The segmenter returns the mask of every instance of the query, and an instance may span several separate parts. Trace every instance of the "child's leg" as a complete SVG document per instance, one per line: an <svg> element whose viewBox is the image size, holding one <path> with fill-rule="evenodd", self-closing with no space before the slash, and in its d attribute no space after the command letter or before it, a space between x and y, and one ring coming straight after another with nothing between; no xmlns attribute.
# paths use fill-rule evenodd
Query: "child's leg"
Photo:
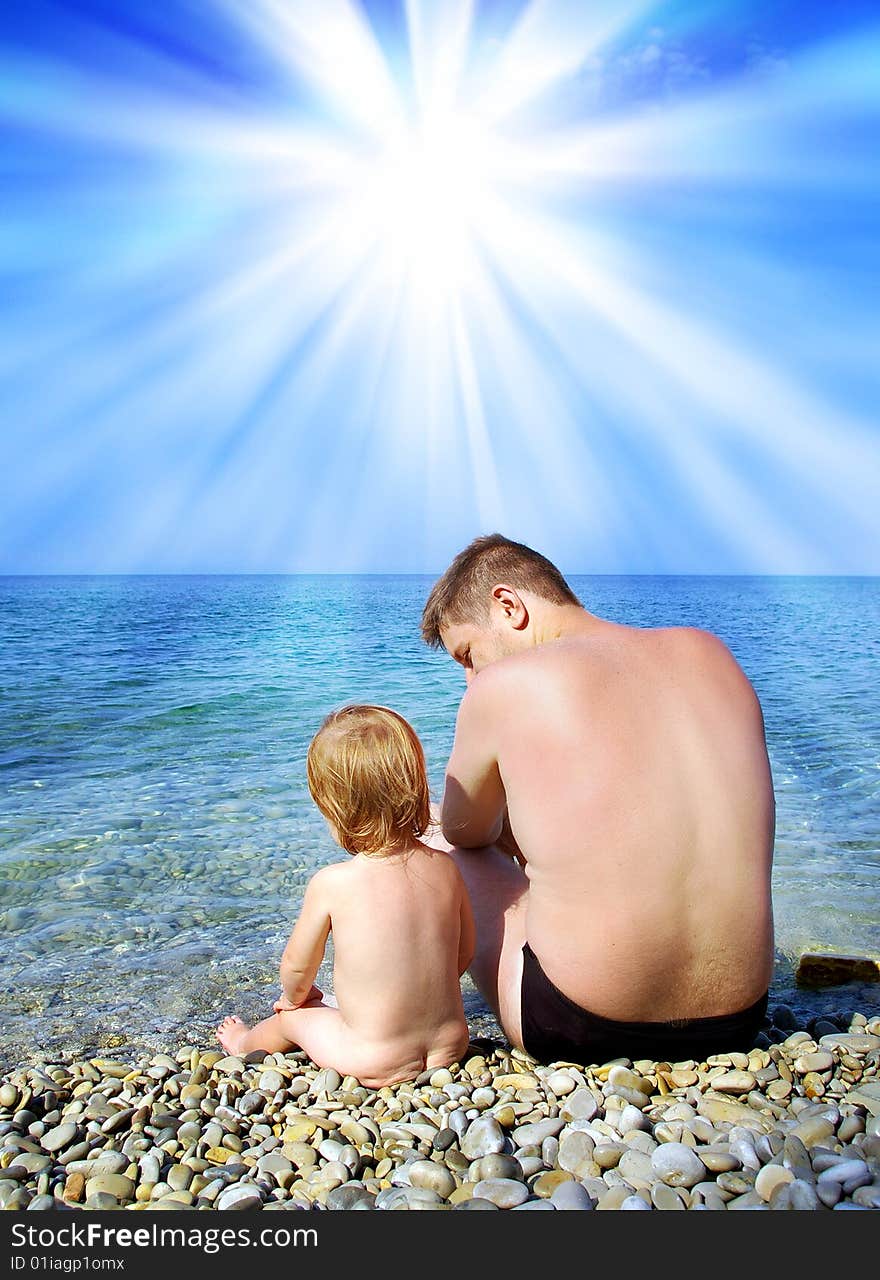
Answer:
<svg viewBox="0 0 880 1280"><path fill-rule="evenodd" d="M326 1008L336 1012L337 1002L332 994L321 993L314 985L312 989L318 999L311 998L296 1010L275 1014L250 1027L236 1016L228 1016L216 1028L217 1039L228 1052L243 1055L258 1049L267 1052L286 1052L292 1048L304 1047L296 1037L298 1023L289 1021L293 1014L297 1020L306 1010ZM340 1023L342 1018L336 1013Z"/></svg>
<svg viewBox="0 0 880 1280"><path fill-rule="evenodd" d="M344 1020L338 1009L325 1003L314 1004L278 1014L282 1031L297 1043L319 1067L333 1067L342 1074L355 1076L364 1086L375 1088L416 1077L426 1066L421 1054L409 1061L402 1059L400 1045L365 1042L363 1036L355 1033Z"/></svg>
<svg viewBox="0 0 880 1280"><path fill-rule="evenodd" d="M413 1078L425 1068L421 1057L410 1062L400 1062L396 1053L376 1046L368 1047L347 1026L337 1008L321 1003L313 1004L277 1014L250 1028L238 1018L228 1018L217 1028L218 1040L229 1053L244 1054L260 1048L270 1052L285 1052L294 1047L302 1048L318 1067L332 1067L344 1074L353 1075L368 1087L377 1087L400 1080Z"/></svg>
<svg viewBox="0 0 880 1280"><path fill-rule="evenodd" d="M218 1042L231 1054L244 1055L258 1049L268 1052L285 1052L297 1046L282 1032L279 1020L281 1015L275 1014L250 1027L236 1016L228 1016L218 1026L216 1031Z"/></svg>

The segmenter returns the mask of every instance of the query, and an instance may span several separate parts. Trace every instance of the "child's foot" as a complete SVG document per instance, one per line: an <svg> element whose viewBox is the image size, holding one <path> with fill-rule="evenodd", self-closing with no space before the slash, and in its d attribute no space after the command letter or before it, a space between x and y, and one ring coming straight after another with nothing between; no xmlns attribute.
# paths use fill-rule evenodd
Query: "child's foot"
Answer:
<svg viewBox="0 0 880 1280"><path fill-rule="evenodd" d="M231 1054L237 1054L241 1051L242 1043L250 1028L246 1023L236 1016L228 1016L221 1021L216 1030L217 1039L225 1050Z"/></svg>

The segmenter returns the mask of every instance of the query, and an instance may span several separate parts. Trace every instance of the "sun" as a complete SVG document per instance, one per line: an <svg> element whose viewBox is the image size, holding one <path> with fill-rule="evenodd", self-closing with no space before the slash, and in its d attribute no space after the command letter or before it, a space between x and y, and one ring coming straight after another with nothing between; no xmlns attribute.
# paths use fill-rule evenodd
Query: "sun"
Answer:
<svg viewBox="0 0 880 1280"><path fill-rule="evenodd" d="M498 152L488 131L474 115L443 110L404 124L390 136L375 162L363 170L363 183L351 202L352 216L362 224L364 239L374 244L388 279L402 282L413 301L438 304L460 295L473 273L474 255L490 215L495 173L493 158Z"/></svg>

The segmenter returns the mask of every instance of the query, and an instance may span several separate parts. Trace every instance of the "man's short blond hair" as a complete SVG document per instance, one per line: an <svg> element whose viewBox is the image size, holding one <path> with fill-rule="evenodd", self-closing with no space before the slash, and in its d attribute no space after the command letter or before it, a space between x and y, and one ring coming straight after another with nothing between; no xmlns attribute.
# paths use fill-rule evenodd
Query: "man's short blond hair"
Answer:
<svg viewBox="0 0 880 1280"><path fill-rule="evenodd" d="M388 708L371 705L348 705L328 715L310 744L307 757L307 776L310 793L317 806L335 829L340 846L351 853L376 854L424 834L430 822L430 799L423 748L414 730L404 718Z"/></svg>
<svg viewBox="0 0 880 1280"><path fill-rule="evenodd" d="M468 623L479 626L488 622L491 591L496 584L504 583L518 590L528 591L554 604L581 604L559 570L546 558L525 545L510 540L497 533L478 537L456 556L451 565L433 587L423 610L421 632L424 641L433 648L442 648L441 629L448 624Z"/></svg>

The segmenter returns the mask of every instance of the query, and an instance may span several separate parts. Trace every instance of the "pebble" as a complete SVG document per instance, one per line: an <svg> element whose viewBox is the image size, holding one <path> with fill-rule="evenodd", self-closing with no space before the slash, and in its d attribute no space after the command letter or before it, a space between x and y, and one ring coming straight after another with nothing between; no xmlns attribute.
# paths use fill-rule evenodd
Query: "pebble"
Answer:
<svg viewBox="0 0 880 1280"><path fill-rule="evenodd" d="M448 1119L449 1127L458 1138L462 1137L467 1129L470 1122L466 1113L463 1109L459 1109L449 1114Z"/></svg>
<svg viewBox="0 0 880 1280"><path fill-rule="evenodd" d="M726 1123L746 1126L764 1132L772 1128L772 1124L759 1112L740 1103L719 1099L703 1098L698 1105L699 1114L705 1117L713 1124Z"/></svg>
<svg viewBox="0 0 880 1280"><path fill-rule="evenodd" d="M598 1167L593 1158L595 1143L591 1136L581 1131L568 1131L563 1134L560 1140L557 1158L559 1167L580 1179L589 1175L594 1167Z"/></svg>
<svg viewBox="0 0 880 1280"><path fill-rule="evenodd" d="M504 1150L506 1141L504 1133L497 1121L491 1117L481 1117L471 1122L460 1141L460 1150L469 1159L475 1159Z"/></svg>
<svg viewBox="0 0 880 1280"><path fill-rule="evenodd" d="M510 1179L499 1178L481 1180L474 1186L473 1197L487 1199L501 1209L511 1209L529 1199L529 1189L524 1183Z"/></svg>
<svg viewBox="0 0 880 1280"><path fill-rule="evenodd" d="M747 1093L754 1089L757 1083L755 1076L749 1071L741 1070L731 1070L723 1073L711 1080L711 1088L718 1092L736 1094Z"/></svg>
<svg viewBox="0 0 880 1280"><path fill-rule="evenodd" d="M732 1195L743 1195L754 1189L755 1175L751 1170L745 1169L738 1171L729 1171L718 1175L716 1182L719 1189Z"/></svg>
<svg viewBox="0 0 880 1280"><path fill-rule="evenodd" d="M621 1158L627 1149L624 1144L617 1142L601 1142L596 1147L593 1154L593 1159L600 1169L609 1169L614 1168L618 1165Z"/></svg>
<svg viewBox="0 0 880 1280"><path fill-rule="evenodd" d="M637 1195L630 1195L623 1199L619 1206L619 1210L634 1211L651 1211L651 1206L643 1198Z"/></svg>
<svg viewBox="0 0 880 1280"><path fill-rule="evenodd" d="M574 1181L571 1174L562 1170L551 1170L539 1175L533 1183L532 1188L536 1195L542 1198L550 1198L560 1185L568 1181Z"/></svg>
<svg viewBox="0 0 880 1280"><path fill-rule="evenodd" d="M865 1178L866 1182L871 1179L867 1164L862 1161L853 1159L848 1160L844 1159L824 1169L818 1176L818 1184L837 1183L844 1184L854 1179Z"/></svg>
<svg viewBox="0 0 880 1280"><path fill-rule="evenodd" d="M124 1201L133 1197L135 1185L132 1179L117 1173L102 1173L88 1179L87 1186L87 1194L90 1200L96 1194L102 1192L112 1196L117 1200Z"/></svg>
<svg viewBox="0 0 880 1280"><path fill-rule="evenodd" d="M216 1206L220 1211L231 1210L248 1210L259 1208L262 1203L262 1196L257 1188L244 1184L238 1184L228 1187L218 1198Z"/></svg>
<svg viewBox="0 0 880 1280"><path fill-rule="evenodd" d="M427 1160L418 1160L410 1162L407 1168L410 1184L415 1187L427 1188L437 1193L441 1199L446 1200L456 1189L456 1180L452 1173L443 1165Z"/></svg>
<svg viewBox="0 0 880 1280"><path fill-rule="evenodd" d="M316 1095L323 1093L328 1094L336 1092L340 1087L342 1083L342 1079L338 1071L332 1068L326 1068L318 1072L314 1079L310 1092Z"/></svg>
<svg viewBox="0 0 880 1280"><path fill-rule="evenodd" d="M564 1071L555 1071L546 1077L545 1083L548 1090L558 1097L566 1096L576 1090L577 1086L576 1082L568 1072Z"/></svg>
<svg viewBox="0 0 880 1280"><path fill-rule="evenodd" d="M628 1149L623 1152L617 1167L621 1175L633 1189L650 1188L660 1169L655 1169L651 1156L636 1150ZM701 1166L700 1178L705 1175L705 1169ZM667 1148L677 1144L667 1144Z"/></svg>
<svg viewBox="0 0 880 1280"><path fill-rule="evenodd" d="M504 1154L493 1153L480 1159L471 1166L470 1175L473 1181L478 1181L484 1179L507 1178L515 1178L521 1176L522 1164L517 1158ZM539 1168L544 1164L539 1159Z"/></svg>
<svg viewBox="0 0 880 1280"><path fill-rule="evenodd" d="M525 1124L514 1129L511 1134L514 1143L520 1148L530 1146L540 1146L546 1138L554 1137L562 1130L565 1122L560 1118L549 1118L538 1122Z"/></svg>
<svg viewBox="0 0 880 1280"><path fill-rule="evenodd" d="M699 1157L706 1169L713 1173L718 1173L730 1171L736 1169L740 1162L737 1156L729 1150L719 1147L706 1146L699 1149Z"/></svg>
<svg viewBox="0 0 880 1280"><path fill-rule="evenodd" d="M44 1133L40 1139L40 1144L47 1152L56 1152L69 1145L78 1132L75 1122L68 1121L57 1126Z"/></svg>
<svg viewBox="0 0 880 1280"><path fill-rule="evenodd" d="M684 1210L686 1206L684 1201L675 1188L663 1183L655 1183L651 1189L651 1198L654 1208L660 1211L677 1211Z"/></svg>
<svg viewBox="0 0 880 1280"><path fill-rule="evenodd" d="M103 1211L114 1210L119 1207L119 1200L110 1193L95 1189L89 1189L89 1191L86 1203L86 1208L96 1211Z"/></svg>
<svg viewBox="0 0 880 1280"><path fill-rule="evenodd" d="M793 1210L818 1210L821 1205L816 1191L812 1185L796 1178L789 1185L789 1207Z"/></svg>
<svg viewBox="0 0 880 1280"><path fill-rule="evenodd" d="M559 1184L550 1195L549 1202L553 1208L562 1211L585 1211L594 1209L593 1201L586 1189L579 1181L567 1181ZM537 1203L548 1203L546 1200Z"/></svg>
<svg viewBox="0 0 880 1280"><path fill-rule="evenodd" d="M353 1210L361 1207L370 1209L374 1207L376 1197L363 1186L350 1183L330 1190L327 1195L325 1203L327 1209L332 1211Z"/></svg>
<svg viewBox="0 0 880 1280"><path fill-rule="evenodd" d="M598 1115L599 1105L591 1090L583 1087L577 1089L567 1097L559 1112L561 1119L565 1122L579 1119L590 1121Z"/></svg>
<svg viewBox="0 0 880 1280"><path fill-rule="evenodd" d="M655 1150L650 1158L652 1170L663 1183L670 1186L691 1187L705 1178L706 1167L691 1148L681 1143L667 1143L661 1145Z"/></svg>
<svg viewBox="0 0 880 1280"><path fill-rule="evenodd" d="M843 1050L852 1054L867 1054L880 1048L880 1036L872 1034L847 1033L843 1034L838 1033L822 1036L819 1042L820 1048Z"/></svg>
<svg viewBox="0 0 880 1280"><path fill-rule="evenodd" d="M766 1164L757 1174L754 1183L754 1191L766 1202L770 1202L775 1190L780 1186L792 1183L795 1179L791 1170L781 1165Z"/></svg>
<svg viewBox="0 0 880 1280"><path fill-rule="evenodd" d="M834 1065L833 1055L827 1051L807 1053L796 1058L793 1064L793 1070L800 1075L806 1075L810 1073L819 1073L832 1070Z"/></svg>
<svg viewBox="0 0 880 1280"><path fill-rule="evenodd" d="M834 1124L823 1115L809 1117L796 1125L789 1131L789 1136L797 1137L807 1149L819 1144L830 1137L834 1132Z"/></svg>
<svg viewBox="0 0 880 1280"><path fill-rule="evenodd" d="M84 1196L86 1182L85 1177L82 1173L69 1173L64 1181L62 1194L64 1199L76 1203L80 1202Z"/></svg>
<svg viewBox="0 0 880 1280"><path fill-rule="evenodd" d="M303 1141L315 1134L318 1128L317 1122L313 1118L306 1116L296 1116L289 1119L283 1134L283 1142L288 1143L294 1143Z"/></svg>

